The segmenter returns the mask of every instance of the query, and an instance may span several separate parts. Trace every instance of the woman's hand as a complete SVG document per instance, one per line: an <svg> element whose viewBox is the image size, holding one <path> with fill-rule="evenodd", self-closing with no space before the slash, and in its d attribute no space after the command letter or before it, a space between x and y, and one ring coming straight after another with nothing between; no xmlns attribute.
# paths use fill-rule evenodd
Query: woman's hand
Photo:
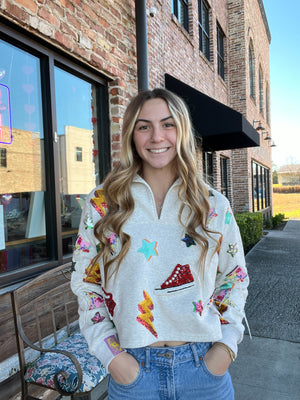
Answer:
<svg viewBox="0 0 300 400"><path fill-rule="evenodd" d="M122 352L115 357L110 363L108 367L108 371L109 371L112 377L115 382L124 385L128 385L135 381L139 373L139 364L134 357L126 352Z"/></svg>
<svg viewBox="0 0 300 400"><path fill-rule="evenodd" d="M226 372L228 368L231 363L231 358L227 351L221 347L213 345L207 352L204 357L204 360L207 367L212 374L217 375L222 375Z"/></svg>

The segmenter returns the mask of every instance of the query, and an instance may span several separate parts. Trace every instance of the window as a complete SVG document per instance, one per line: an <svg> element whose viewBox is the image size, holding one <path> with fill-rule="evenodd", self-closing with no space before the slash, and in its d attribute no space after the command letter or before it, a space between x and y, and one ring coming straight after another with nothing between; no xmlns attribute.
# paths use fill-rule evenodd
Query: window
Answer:
<svg viewBox="0 0 300 400"><path fill-rule="evenodd" d="M205 55L208 60L210 60L210 55L209 34L209 8L207 4L204 0L198 0L198 14L199 36L199 48L201 52Z"/></svg>
<svg viewBox="0 0 300 400"><path fill-rule="evenodd" d="M220 159L221 183L221 193L227 197L228 197L228 158L222 157Z"/></svg>
<svg viewBox="0 0 300 400"><path fill-rule="evenodd" d="M7 154L6 156L7 150L3 148L1 148L0 151L0 167L6 168L7 166Z"/></svg>
<svg viewBox="0 0 300 400"><path fill-rule="evenodd" d="M214 168L213 167L213 153L209 152L203 152L203 173L205 182L206 182L213 187L214 180L213 177Z"/></svg>
<svg viewBox="0 0 300 400"><path fill-rule="evenodd" d="M257 163L254 161L252 161L252 191L253 207L253 211L258 211L262 209L266 208L270 206L270 170Z"/></svg>
<svg viewBox="0 0 300 400"><path fill-rule="evenodd" d="M270 96L269 85L267 82L266 89L266 120L268 125L270 125Z"/></svg>
<svg viewBox="0 0 300 400"><path fill-rule="evenodd" d="M82 162L82 147L76 147L76 161L78 162Z"/></svg>
<svg viewBox="0 0 300 400"><path fill-rule="evenodd" d="M263 94L264 96L263 81L263 74L261 66L260 65L259 72L259 110L262 115L264 114L264 101Z"/></svg>
<svg viewBox="0 0 300 400"><path fill-rule="evenodd" d="M249 94L254 100L255 96L255 68L254 51L252 41L251 41L249 45Z"/></svg>
<svg viewBox="0 0 300 400"><path fill-rule="evenodd" d="M218 74L224 79L225 79L224 64L224 40L225 36L222 30L218 24L217 27L217 52L218 70Z"/></svg>
<svg viewBox="0 0 300 400"><path fill-rule="evenodd" d="M1 109L0 188L0 276L1 286L18 280L27 278L32 274L70 260L77 234L82 206L86 196L106 175L110 166L110 147L107 129L107 99L105 83L99 75L65 59L51 50L0 24L1 35L0 43L1 76L0 97L5 104ZM11 108L11 121L8 115ZM52 110L57 110L53 116Z"/></svg>
<svg viewBox="0 0 300 400"><path fill-rule="evenodd" d="M171 5L171 11L177 18L181 25L185 28L187 32L189 32L189 28L188 11L188 0L172 0Z"/></svg>

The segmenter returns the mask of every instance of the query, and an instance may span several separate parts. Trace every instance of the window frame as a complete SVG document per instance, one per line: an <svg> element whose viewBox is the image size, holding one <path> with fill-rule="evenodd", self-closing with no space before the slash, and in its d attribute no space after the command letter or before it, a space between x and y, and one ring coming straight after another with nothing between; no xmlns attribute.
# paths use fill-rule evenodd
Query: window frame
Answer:
<svg viewBox="0 0 300 400"><path fill-rule="evenodd" d="M249 44L248 51L249 52L248 57L249 77L249 95L255 102L255 62L254 49L252 41L252 39Z"/></svg>
<svg viewBox="0 0 300 400"><path fill-rule="evenodd" d="M263 210L271 206L270 185L270 169L260 164L254 160L252 160L252 169L251 167L252 175L252 201L253 211L255 212ZM255 199L254 192L256 190L257 195ZM253 174L255 170L255 175Z"/></svg>
<svg viewBox="0 0 300 400"><path fill-rule="evenodd" d="M205 0L198 0L198 18L199 40L199 49L207 59L208 60L210 61L210 27L209 18L210 8ZM207 26L205 27L203 23L203 13L207 14L206 15ZM206 46L204 46L204 42L206 42Z"/></svg>
<svg viewBox="0 0 300 400"><path fill-rule="evenodd" d="M4 287L27 279L63 263L71 261L72 255L63 256L60 205L59 164L59 151L56 134L56 108L55 99L54 68L57 66L78 77L96 86L97 98L98 126L99 167L100 181L104 179L111 167L111 157L109 123L108 102L108 79L97 71L54 47L22 29L14 30L15 26L0 22L0 39L40 59L40 66L42 98L41 102L43 121L45 149L44 153L45 171L45 181L46 189L45 193L46 225L46 244L49 251L49 260L0 274L0 287Z"/></svg>
<svg viewBox="0 0 300 400"><path fill-rule="evenodd" d="M224 81L225 79L225 35L219 23L217 23L217 66L218 74Z"/></svg>
<svg viewBox="0 0 300 400"><path fill-rule="evenodd" d="M172 12L180 23L189 34L189 4L188 0L172 0L171 7L172 5ZM181 15L179 15L180 9L181 11Z"/></svg>
<svg viewBox="0 0 300 400"><path fill-rule="evenodd" d="M228 176L229 162L229 158L224 156L220 156L220 167L221 193L227 197L228 199L229 193L229 181Z"/></svg>
<svg viewBox="0 0 300 400"><path fill-rule="evenodd" d="M266 95L265 99L266 115L266 121L269 126L270 124L270 89L268 81L266 84Z"/></svg>
<svg viewBox="0 0 300 400"><path fill-rule="evenodd" d="M75 154L76 158L76 162L83 162L83 151L82 147L80 147L76 146Z"/></svg>
<svg viewBox="0 0 300 400"><path fill-rule="evenodd" d="M207 151L203 151L202 154L203 170L203 174L205 182L209 184L210 186L214 187L214 153L212 152Z"/></svg>
<svg viewBox="0 0 300 400"><path fill-rule="evenodd" d="M260 113L264 116L264 92L263 75L263 71L261 65L259 67L259 109Z"/></svg>
<svg viewBox="0 0 300 400"><path fill-rule="evenodd" d="M0 168L7 168L7 149L5 148L0 148Z"/></svg>

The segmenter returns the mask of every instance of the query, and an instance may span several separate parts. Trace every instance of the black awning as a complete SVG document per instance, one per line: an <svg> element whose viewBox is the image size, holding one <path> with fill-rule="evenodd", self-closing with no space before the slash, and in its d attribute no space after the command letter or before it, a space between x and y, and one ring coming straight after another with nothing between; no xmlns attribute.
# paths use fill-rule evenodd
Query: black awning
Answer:
<svg viewBox="0 0 300 400"><path fill-rule="evenodd" d="M206 151L212 151L233 149L260 146L260 139L258 133L242 114L204 94L171 76L165 73L165 84L167 89L177 94L184 99L189 107L196 136L202 138L202 148Z"/></svg>

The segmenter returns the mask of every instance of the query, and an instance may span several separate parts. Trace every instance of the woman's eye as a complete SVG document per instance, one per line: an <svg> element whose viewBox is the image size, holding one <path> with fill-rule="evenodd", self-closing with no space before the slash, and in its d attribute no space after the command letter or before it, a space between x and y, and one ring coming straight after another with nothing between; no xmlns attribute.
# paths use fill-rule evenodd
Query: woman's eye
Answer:
<svg viewBox="0 0 300 400"><path fill-rule="evenodd" d="M138 125L138 130L145 130L149 129L149 126L147 125L140 125L139 127Z"/></svg>
<svg viewBox="0 0 300 400"><path fill-rule="evenodd" d="M166 122L164 125L165 128L170 128L174 127L174 123L170 122Z"/></svg>

